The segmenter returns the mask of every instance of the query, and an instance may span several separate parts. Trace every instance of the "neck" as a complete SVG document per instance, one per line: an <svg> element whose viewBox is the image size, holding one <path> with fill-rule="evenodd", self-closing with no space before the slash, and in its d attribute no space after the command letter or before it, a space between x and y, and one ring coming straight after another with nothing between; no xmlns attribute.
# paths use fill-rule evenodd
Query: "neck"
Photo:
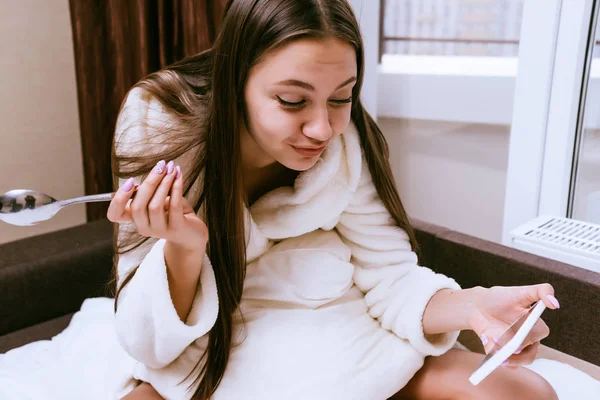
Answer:
<svg viewBox="0 0 600 400"><path fill-rule="evenodd" d="M299 172L289 169L276 162L264 167L249 167L243 169L243 176L244 188L248 205L252 205L256 200L265 194L273 190L283 186L292 186Z"/></svg>

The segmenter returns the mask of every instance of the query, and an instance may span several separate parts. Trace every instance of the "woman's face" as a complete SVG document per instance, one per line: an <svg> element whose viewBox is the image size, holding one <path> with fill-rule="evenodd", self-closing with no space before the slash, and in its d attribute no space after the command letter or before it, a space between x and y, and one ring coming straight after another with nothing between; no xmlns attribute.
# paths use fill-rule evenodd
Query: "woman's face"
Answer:
<svg viewBox="0 0 600 400"><path fill-rule="evenodd" d="M292 170L303 171L312 167L328 144L349 126L351 112L352 92L357 76L357 61L354 47L346 42L334 38L322 39L302 39L294 41L268 54L256 65L251 68L245 89L245 99L249 126L242 126L242 153L245 165L254 168L261 168L277 162Z"/></svg>

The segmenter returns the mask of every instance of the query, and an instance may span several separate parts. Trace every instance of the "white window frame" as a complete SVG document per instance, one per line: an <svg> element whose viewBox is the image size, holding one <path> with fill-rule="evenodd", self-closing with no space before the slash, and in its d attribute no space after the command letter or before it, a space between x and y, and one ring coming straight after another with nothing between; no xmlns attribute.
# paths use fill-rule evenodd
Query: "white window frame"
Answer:
<svg viewBox="0 0 600 400"><path fill-rule="evenodd" d="M582 86L591 13L594 0L529 0L525 5L519 54L519 68L515 90L515 99L510 144L503 231L503 244L510 245L510 231L542 214L569 218L567 207L569 200L571 178L577 128L580 114L579 109L582 102Z"/></svg>
<svg viewBox="0 0 600 400"><path fill-rule="evenodd" d="M551 215L571 217L571 212L569 208L573 168L577 160L576 145L577 135L583 121L583 110L586 100L587 77L584 76L586 63L591 61L591 54L587 54L590 29L592 14L594 0L581 0L562 9L552 91L548 121L548 126L540 198L540 215Z"/></svg>
<svg viewBox="0 0 600 400"><path fill-rule="evenodd" d="M378 70L377 107L379 117L511 125L502 243L510 246L509 231L542 215L569 217L568 208L577 129L580 116L579 109L582 104L582 86L586 61L587 41L594 0L527 0L524 4L518 58L502 57L420 56L385 54ZM600 85L599 71L591 75L592 85ZM585 122L600 125L600 117Z"/></svg>
<svg viewBox="0 0 600 400"><path fill-rule="evenodd" d="M511 125L511 132L502 242L508 244L508 231L538 216L540 191L547 123L561 10L562 0L527 0L524 5L518 58L500 57L428 56L384 55L379 67L378 86L378 115L382 117L490 124Z"/></svg>
<svg viewBox="0 0 600 400"><path fill-rule="evenodd" d="M366 0L349 0L352 6L357 19L359 23L363 40L365 65L364 66L364 77L361 95L361 100L368 113L375 119L378 114L377 103L378 60L379 50L379 25L380 1Z"/></svg>

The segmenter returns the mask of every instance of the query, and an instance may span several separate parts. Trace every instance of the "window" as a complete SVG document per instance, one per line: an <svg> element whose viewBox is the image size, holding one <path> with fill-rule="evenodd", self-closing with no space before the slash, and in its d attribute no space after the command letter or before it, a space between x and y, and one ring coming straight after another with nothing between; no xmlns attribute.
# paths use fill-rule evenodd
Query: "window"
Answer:
<svg viewBox="0 0 600 400"><path fill-rule="evenodd" d="M390 145L391 161L401 195L410 216L482 238L517 247L520 231L549 218L565 220L570 224L600 224L600 114L598 110L600 87L600 28L600 0L385 0L380 11L380 61L378 77L378 118ZM574 261L577 251L557 251L554 244L536 243L525 250L600 272L600 258L586 256L586 262Z"/></svg>
<svg viewBox="0 0 600 400"><path fill-rule="evenodd" d="M519 36L524 0L386 0L381 3L380 48L382 55L378 78L378 120L390 145L392 166L403 201L410 216L492 241L501 242L502 238L505 193L515 85L518 66Z"/></svg>
<svg viewBox="0 0 600 400"><path fill-rule="evenodd" d="M384 0L381 5L382 16L381 54L477 56L500 56L517 57L524 0Z"/></svg>
<svg viewBox="0 0 600 400"><path fill-rule="evenodd" d="M600 224L600 114L598 108L600 101L600 55L600 48L597 43L600 33L596 23L596 36L594 46L588 51L593 51L593 59L584 74L584 80L586 88L586 93L580 101L583 108L581 118L583 122L580 132L575 139L575 149L572 176L569 195L570 200L568 205L567 216L580 220Z"/></svg>

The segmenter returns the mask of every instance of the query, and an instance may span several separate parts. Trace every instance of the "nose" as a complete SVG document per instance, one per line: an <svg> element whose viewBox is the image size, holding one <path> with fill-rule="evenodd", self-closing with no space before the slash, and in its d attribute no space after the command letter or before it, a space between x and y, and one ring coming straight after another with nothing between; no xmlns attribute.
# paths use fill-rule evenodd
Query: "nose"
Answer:
<svg viewBox="0 0 600 400"><path fill-rule="evenodd" d="M325 142L331 138L333 134L333 131L329 119L328 110L325 108L316 111L311 120L305 123L302 128L302 131L304 135L316 141Z"/></svg>

